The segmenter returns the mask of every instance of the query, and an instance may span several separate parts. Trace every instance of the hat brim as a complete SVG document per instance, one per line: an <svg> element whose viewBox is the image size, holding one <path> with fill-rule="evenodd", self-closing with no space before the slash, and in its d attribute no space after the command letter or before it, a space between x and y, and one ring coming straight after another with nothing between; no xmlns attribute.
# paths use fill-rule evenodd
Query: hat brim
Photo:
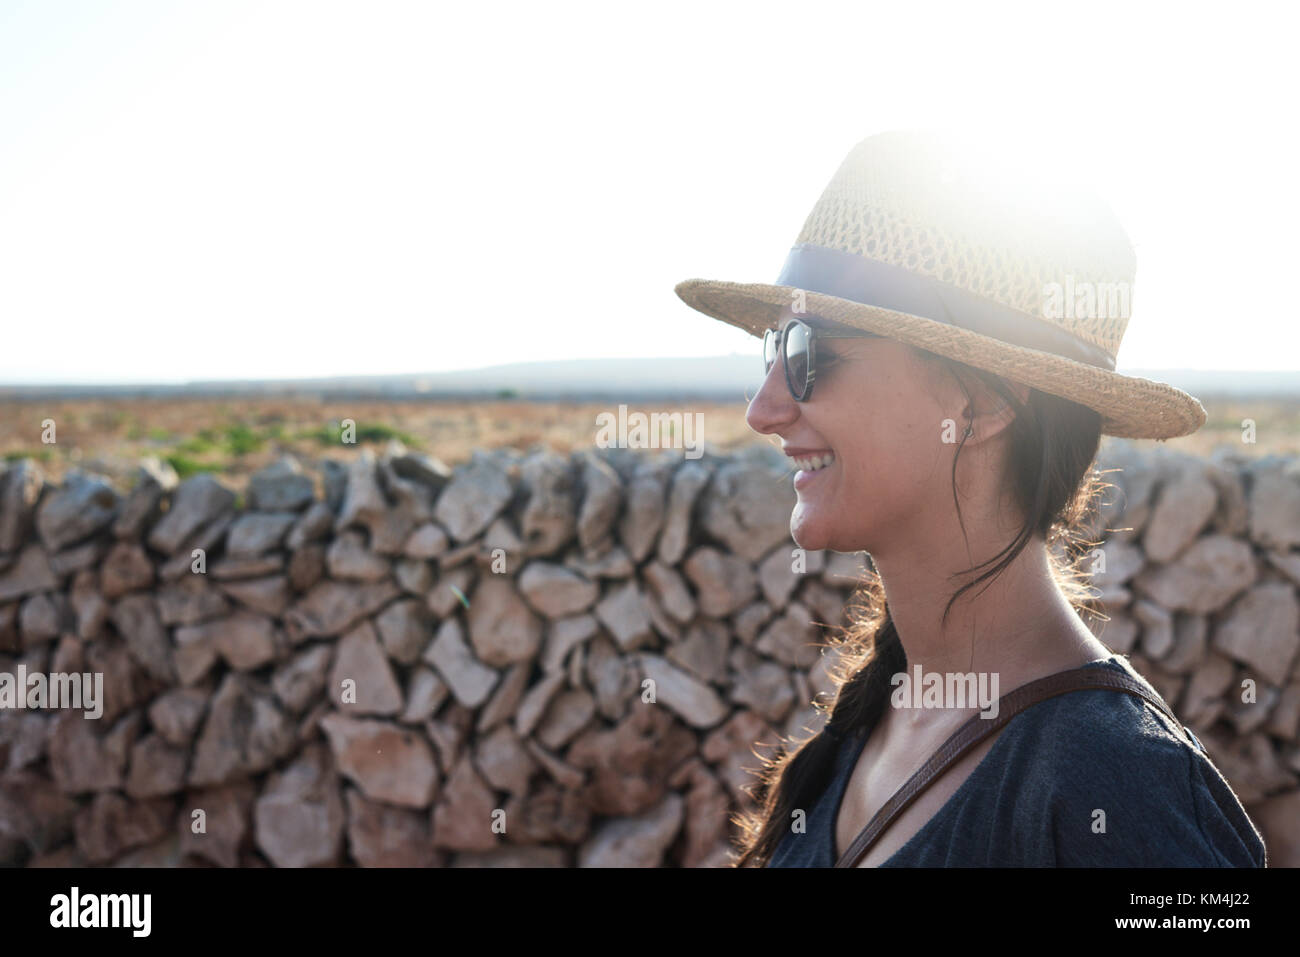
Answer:
<svg viewBox="0 0 1300 957"><path fill-rule="evenodd" d="M1167 439L1192 434L1206 422L1206 411L1196 398L1170 385L1138 377L1123 375L1049 353L1013 345L939 321L806 290L806 312L872 332L965 363L1099 411L1102 434L1128 438ZM761 337L766 329L774 328L784 309L792 303L792 286L755 283L748 284L691 278L675 285L676 294L688 305L702 313Z"/></svg>

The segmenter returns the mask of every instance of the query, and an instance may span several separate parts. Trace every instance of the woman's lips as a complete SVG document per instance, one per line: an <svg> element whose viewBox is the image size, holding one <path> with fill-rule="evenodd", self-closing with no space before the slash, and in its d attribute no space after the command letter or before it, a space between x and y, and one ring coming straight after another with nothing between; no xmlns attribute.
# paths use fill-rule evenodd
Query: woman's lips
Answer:
<svg viewBox="0 0 1300 957"><path fill-rule="evenodd" d="M836 460L834 454L828 450L822 453L807 455L792 456L800 467L795 475L793 484L796 489L801 489L816 481L821 474L834 467Z"/></svg>

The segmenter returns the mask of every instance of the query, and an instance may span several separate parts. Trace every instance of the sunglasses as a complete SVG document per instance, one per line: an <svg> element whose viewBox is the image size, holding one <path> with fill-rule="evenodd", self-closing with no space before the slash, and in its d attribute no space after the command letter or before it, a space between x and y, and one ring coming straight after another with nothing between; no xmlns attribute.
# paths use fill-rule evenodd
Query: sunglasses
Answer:
<svg viewBox="0 0 1300 957"><path fill-rule="evenodd" d="M810 399L815 378L815 344L817 339L830 338L881 338L876 334L865 331L833 332L812 325L798 318L791 318L782 330L768 329L763 337L764 377L768 375L778 356L782 355L787 386L796 401L803 402Z"/></svg>

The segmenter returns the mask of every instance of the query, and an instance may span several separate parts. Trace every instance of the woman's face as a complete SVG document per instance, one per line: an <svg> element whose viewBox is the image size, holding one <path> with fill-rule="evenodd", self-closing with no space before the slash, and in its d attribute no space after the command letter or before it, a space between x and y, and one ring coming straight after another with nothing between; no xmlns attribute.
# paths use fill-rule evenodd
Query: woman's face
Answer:
<svg viewBox="0 0 1300 957"><path fill-rule="evenodd" d="M938 501L951 503L953 441L945 442L945 419L954 419L959 440L963 430L965 398L937 363L927 362L905 344L886 338L817 338L815 346L815 387L808 402L796 402L787 387L782 356L775 362L748 407L747 422L757 433L778 435L794 469L799 458L831 455L831 463L814 471L800 471L794 478L797 500L791 519L791 533L797 545L809 550L886 553L898 535L912 533ZM831 328L831 324L815 316L799 316L814 327ZM780 329L793 314L788 308L777 323Z"/></svg>

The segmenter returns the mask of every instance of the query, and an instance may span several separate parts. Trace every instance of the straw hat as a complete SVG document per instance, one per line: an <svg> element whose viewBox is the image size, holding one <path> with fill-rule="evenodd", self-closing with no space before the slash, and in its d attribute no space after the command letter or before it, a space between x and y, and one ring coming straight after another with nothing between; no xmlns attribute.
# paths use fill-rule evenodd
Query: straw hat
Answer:
<svg viewBox="0 0 1300 957"><path fill-rule="evenodd" d="M1115 358L1128 321L1135 264L1133 248L1110 208L1089 192L1024 176L1010 164L980 166L980 153L951 133L895 132L868 137L851 150L810 212L775 284L689 279L674 287L680 298L698 311L761 336L787 308L881 334L1087 406L1101 413L1103 433L1119 437L1165 439L1190 434L1205 423L1206 412L1197 399L1170 385L1114 372Z"/></svg>

